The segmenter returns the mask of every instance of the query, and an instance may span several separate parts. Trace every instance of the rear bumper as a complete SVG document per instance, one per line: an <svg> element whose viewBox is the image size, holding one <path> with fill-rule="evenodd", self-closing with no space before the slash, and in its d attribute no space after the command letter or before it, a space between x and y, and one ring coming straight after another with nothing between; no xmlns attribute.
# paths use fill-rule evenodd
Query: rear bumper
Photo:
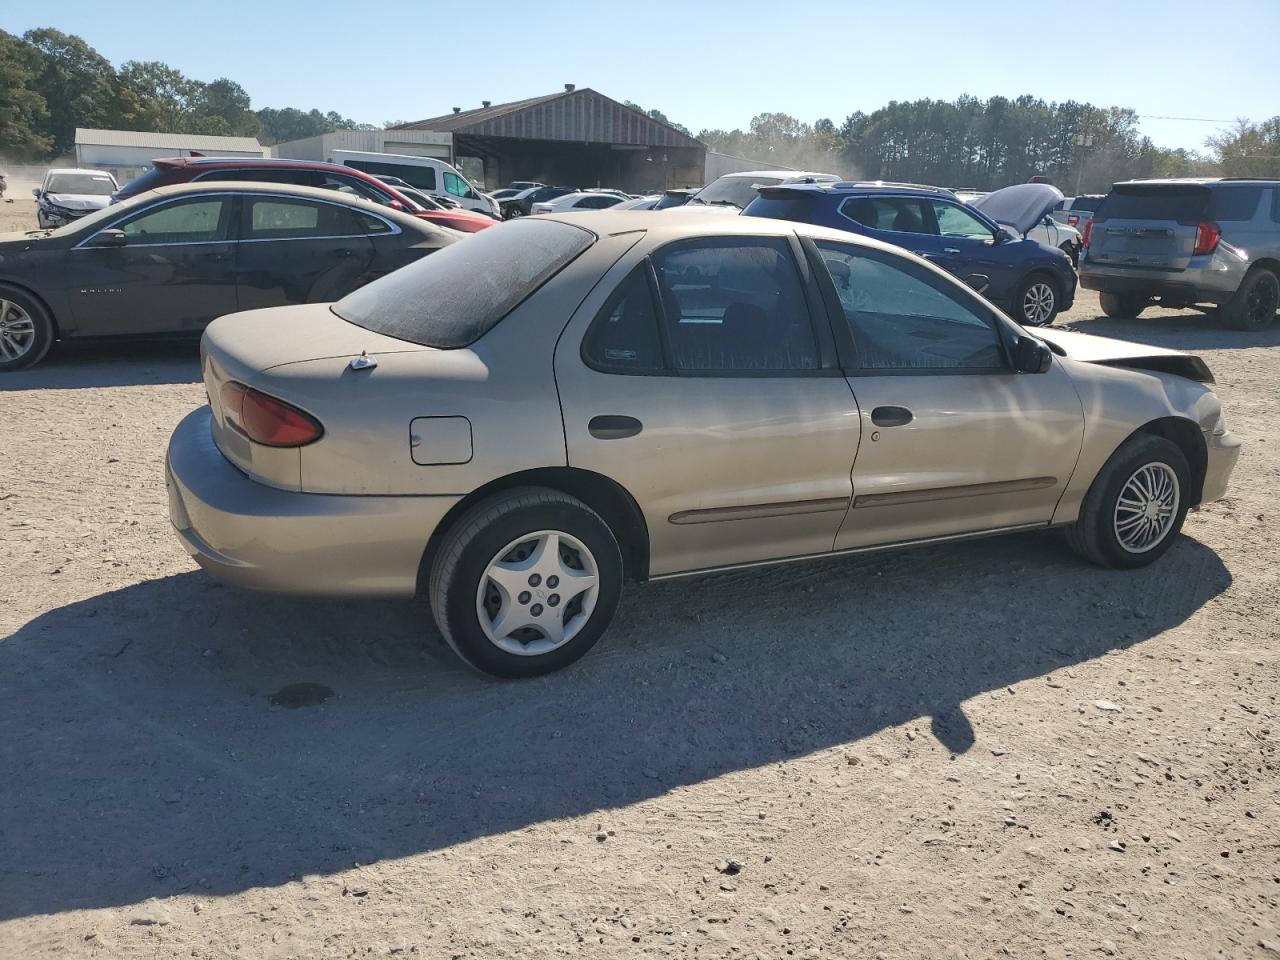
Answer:
<svg viewBox="0 0 1280 960"><path fill-rule="evenodd" d="M1093 265L1087 259L1081 263L1080 286L1086 289L1113 294L1154 298L1181 303L1225 303L1234 293L1244 273L1237 275L1234 271L1195 269L1175 273L1160 271L1130 271Z"/></svg>
<svg viewBox="0 0 1280 960"><path fill-rule="evenodd" d="M431 496L345 496L299 493L269 487L245 476L222 455L212 440L209 407L202 407L186 417L172 435L165 464L171 521L185 549L206 571L231 584L257 590L323 596L413 597L416 591L419 564L430 535L459 498Z"/></svg>
<svg viewBox="0 0 1280 960"><path fill-rule="evenodd" d="M1207 455L1206 472L1202 492L1201 503L1207 503L1220 499L1225 496L1229 480L1240 454L1241 442L1239 438L1228 432L1222 435L1207 435Z"/></svg>

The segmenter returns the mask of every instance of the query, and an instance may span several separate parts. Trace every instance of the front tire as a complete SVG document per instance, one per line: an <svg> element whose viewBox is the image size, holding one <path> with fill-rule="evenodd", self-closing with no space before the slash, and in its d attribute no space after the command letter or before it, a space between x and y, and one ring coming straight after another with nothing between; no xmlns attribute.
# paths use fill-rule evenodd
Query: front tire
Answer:
<svg viewBox="0 0 1280 960"><path fill-rule="evenodd" d="M604 520L580 500L549 488L527 487L501 492L476 504L456 521L441 543L431 570L429 591L434 617L447 642L464 661L478 670L502 678L532 677L559 669L581 658L599 639L613 619L621 594L623 566L618 542Z"/></svg>
<svg viewBox="0 0 1280 960"><path fill-rule="evenodd" d="M521 218L527 214L518 206L512 206L506 214L506 219L511 220Z"/></svg>
<svg viewBox="0 0 1280 960"><path fill-rule="evenodd" d="M1068 544L1079 555L1102 567L1129 569L1150 565L1167 551L1181 529L1189 506L1191 475L1185 455L1177 445L1163 437L1140 433L1126 441L1110 458L1096 476L1082 504L1079 517L1067 531Z"/></svg>
<svg viewBox="0 0 1280 960"><path fill-rule="evenodd" d="M1221 313L1224 322L1233 329L1251 332L1261 331L1271 326L1280 305L1280 283L1275 274L1265 268L1256 268L1248 273L1235 294L1222 308Z"/></svg>
<svg viewBox="0 0 1280 960"><path fill-rule="evenodd" d="M1049 277L1043 274L1032 274L1023 280L1018 289L1014 302L1014 307L1017 320L1025 326L1047 326L1051 325L1059 310L1060 299L1057 284Z"/></svg>
<svg viewBox="0 0 1280 960"><path fill-rule="evenodd" d="M1126 319L1137 318L1149 303L1148 299L1143 297L1102 292L1099 297L1102 310L1107 317Z"/></svg>
<svg viewBox="0 0 1280 960"><path fill-rule="evenodd" d="M42 303L21 289L0 285L0 374L31 367L46 355L54 340L54 329L52 317Z"/></svg>

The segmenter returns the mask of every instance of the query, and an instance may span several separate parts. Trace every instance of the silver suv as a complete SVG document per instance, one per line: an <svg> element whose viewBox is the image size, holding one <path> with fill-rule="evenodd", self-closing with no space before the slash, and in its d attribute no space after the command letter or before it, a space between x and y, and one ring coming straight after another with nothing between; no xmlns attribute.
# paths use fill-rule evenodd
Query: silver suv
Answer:
<svg viewBox="0 0 1280 960"><path fill-rule="evenodd" d="M1172 308L1211 304L1228 326L1253 332L1272 325L1280 300L1280 181L1274 179L1205 179L1145 180L1117 183L1096 210L1085 234L1085 252L1080 265L1080 286L1100 292L1102 310L1111 317L1135 317L1153 301Z"/></svg>

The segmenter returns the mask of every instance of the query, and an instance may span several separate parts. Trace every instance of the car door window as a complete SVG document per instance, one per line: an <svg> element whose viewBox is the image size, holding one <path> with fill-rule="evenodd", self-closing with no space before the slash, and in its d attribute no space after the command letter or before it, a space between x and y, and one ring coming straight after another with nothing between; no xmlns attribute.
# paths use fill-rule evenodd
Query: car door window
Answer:
<svg viewBox="0 0 1280 960"><path fill-rule="evenodd" d="M329 203L281 197L247 197L248 211L248 227L245 234L247 240L312 239L335 237L360 236L365 232L350 209Z"/></svg>
<svg viewBox="0 0 1280 960"><path fill-rule="evenodd" d="M617 373L658 373L665 369L658 327L657 312L652 294L647 265L641 265L631 273L605 305L592 323L583 341L582 356L587 365L604 372Z"/></svg>
<svg viewBox="0 0 1280 960"><path fill-rule="evenodd" d="M786 241L780 238L746 238L733 240L697 241L666 248L654 257L665 330L674 369L683 372L732 373L809 371L819 369L819 355L798 269Z"/></svg>
<svg viewBox="0 0 1280 960"><path fill-rule="evenodd" d="M322 188L336 190L345 194L362 198L389 207L392 198L384 191L367 182L354 177L328 172L322 172L318 185Z"/></svg>
<svg viewBox="0 0 1280 960"><path fill-rule="evenodd" d="M446 171L443 175L443 183L445 191L450 194L462 198L474 198L474 194L469 185L463 178L457 175Z"/></svg>
<svg viewBox="0 0 1280 960"><path fill-rule="evenodd" d="M944 237L980 240L989 242L993 241L993 232L989 227L971 213L958 204L935 200L931 202L939 234Z"/></svg>
<svg viewBox="0 0 1280 960"><path fill-rule="evenodd" d="M959 298L925 267L901 257L880 251L820 241L816 244L827 267L851 337L856 368L861 371L969 371L1005 369L1005 360L994 316Z"/></svg>
<svg viewBox="0 0 1280 960"><path fill-rule="evenodd" d="M118 226L124 233L130 246L188 243L208 243L228 240L228 228L226 215L227 201L225 197L170 203L138 214Z"/></svg>
<svg viewBox="0 0 1280 960"><path fill-rule="evenodd" d="M911 198L881 197L852 197L844 201L840 209L843 215L868 228L883 231L935 235L936 229L926 212L924 201Z"/></svg>

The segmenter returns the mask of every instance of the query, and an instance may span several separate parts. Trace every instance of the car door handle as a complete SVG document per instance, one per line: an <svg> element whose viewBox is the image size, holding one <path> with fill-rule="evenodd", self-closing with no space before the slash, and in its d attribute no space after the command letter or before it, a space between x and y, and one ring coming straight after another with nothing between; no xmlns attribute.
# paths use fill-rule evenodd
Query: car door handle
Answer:
<svg viewBox="0 0 1280 960"><path fill-rule="evenodd" d="M211 252L203 254L203 258L212 261L225 261L230 259L230 254L226 252Z"/></svg>
<svg viewBox="0 0 1280 960"><path fill-rule="evenodd" d="M628 438L639 434L643 427L639 420L629 416L617 415L597 415L589 421L588 430L591 435L598 439L607 440Z"/></svg>
<svg viewBox="0 0 1280 960"><path fill-rule="evenodd" d="M944 248L944 252L950 254L958 254L961 252L959 248Z"/></svg>
<svg viewBox="0 0 1280 960"><path fill-rule="evenodd" d="M872 424L882 427L889 427L905 425L913 421L913 413L904 407L894 406L881 406L873 409L871 415Z"/></svg>
<svg viewBox="0 0 1280 960"><path fill-rule="evenodd" d="M342 258L349 257L354 255L354 251L348 248L339 248L331 251L331 255L335 257Z"/></svg>

